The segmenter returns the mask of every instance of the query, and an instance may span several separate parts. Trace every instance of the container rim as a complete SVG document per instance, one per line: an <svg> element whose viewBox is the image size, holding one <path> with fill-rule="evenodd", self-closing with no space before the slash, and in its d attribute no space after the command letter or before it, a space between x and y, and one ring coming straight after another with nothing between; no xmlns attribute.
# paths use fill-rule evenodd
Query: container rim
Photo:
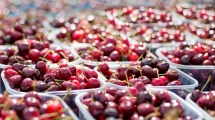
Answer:
<svg viewBox="0 0 215 120"><path fill-rule="evenodd" d="M170 51L175 49L177 47L161 47L163 48L158 48L155 53L156 53L157 56L167 61L172 67L180 69L215 69L215 66L211 65L187 65L177 64L172 62L166 57L162 54L162 51L165 50Z"/></svg>

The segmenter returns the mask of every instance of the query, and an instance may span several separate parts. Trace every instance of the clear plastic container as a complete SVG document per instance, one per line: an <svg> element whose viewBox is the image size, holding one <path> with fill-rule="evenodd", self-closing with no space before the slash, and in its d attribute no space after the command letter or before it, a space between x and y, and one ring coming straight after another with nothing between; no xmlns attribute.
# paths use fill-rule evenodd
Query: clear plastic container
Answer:
<svg viewBox="0 0 215 120"><path fill-rule="evenodd" d="M177 90L179 90L186 89L190 91L194 89L194 88L198 86L198 84L197 80L196 80L183 72L181 70L173 68L170 68L178 72L179 74L179 79L181 80L182 84L183 85L175 86L147 86L146 84L146 88L161 89L167 89L169 90L177 93L176 89ZM123 89L129 88L129 86L122 86L118 85L108 82L107 84L114 87L118 88ZM95 69L99 76L101 76L102 80L106 81L107 79L99 72L97 67L93 68ZM108 67L110 67L110 69L115 69L115 70L121 65L115 66L113 65Z"/></svg>
<svg viewBox="0 0 215 120"><path fill-rule="evenodd" d="M214 120L215 118L210 115L204 110L200 107L192 100L191 99L191 93L187 95L186 100L190 105L191 105L197 110L201 113L202 113L205 120Z"/></svg>
<svg viewBox="0 0 215 120"><path fill-rule="evenodd" d="M147 46L145 47L148 47L152 53L156 53L155 52L157 48L166 47L175 47L179 46L182 42L178 42L172 41L173 42L158 43L143 43ZM196 41L196 39L193 39L189 33L190 32L184 31L183 32L185 36L185 41L190 44L194 44ZM139 41L136 39L140 39L138 38L134 38L136 37L132 38L128 38L134 41ZM171 33L171 29L169 29L170 31ZM159 26L158 27L159 29ZM141 43L141 40L140 41Z"/></svg>
<svg viewBox="0 0 215 120"><path fill-rule="evenodd" d="M79 120L77 116L75 114L63 100L59 97L54 95L42 93L39 93L39 95L42 99L42 101L46 101L51 99L55 99L61 102L62 105L65 110L66 110L68 111L64 112L65 114L70 116L73 118L71 119L78 120ZM23 98L25 94L20 94L18 95L9 95L10 98Z"/></svg>
<svg viewBox="0 0 215 120"><path fill-rule="evenodd" d="M11 87L8 81L5 77L4 74L4 69L1 74L2 80L4 84L6 91L8 91L8 93L13 94L18 94L27 93L25 92L18 91L12 88ZM105 81L103 81L100 75L98 75L98 79L100 83L100 87L98 88L91 88L95 90L98 90L103 89L106 85ZM63 95L68 94L68 91L48 91L50 92L45 92L45 93L57 95ZM86 92L90 90L92 89L80 89L81 90L71 90L69 94L78 94L82 92ZM77 67L85 69L91 69L89 68L84 66L78 65L74 65ZM53 66L52 68L54 68Z"/></svg>
<svg viewBox="0 0 215 120"><path fill-rule="evenodd" d="M162 54L162 51L165 50L170 51L175 49L175 47L162 47L164 48L160 48L156 50L156 55L161 58L165 60L174 68L175 68L179 69L195 78L196 79L197 79L199 84L198 88L200 89L204 86L206 82L209 78L210 75L212 77L211 81L204 90L208 91L210 90L214 90L215 88L215 66L203 65L187 65L177 64L172 62L166 57Z"/></svg>
<svg viewBox="0 0 215 120"><path fill-rule="evenodd" d="M202 120L202 116L201 113L192 106L185 101L181 98L175 94L169 91L168 92L171 97L171 99L178 100L181 104L184 110L186 116L187 115L191 115L189 116L193 117L194 120ZM93 118L93 117L82 103L81 100L82 102L83 97L85 94L83 93L78 95L77 95L75 99L75 103L76 103L80 111L80 113L83 115L79 115L79 118L83 118L81 119L85 118L91 120L95 120L95 118ZM157 91L159 89L151 89L149 90L153 93Z"/></svg>
<svg viewBox="0 0 215 120"><path fill-rule="evenodd" d="M75 60L69 63L70 64L76 64L80 62L79 56L78 55L75 51L74 49L69 46L56 44L50 44L50 48L53 49L59 47L70 50L71 54L73 55ZM8 48L9 47L11 47L11 45L2 45L4 46L0 46L0 50L4 50ZM8 66L9 65L1 64L0 63L0 68L1 70ZM53 65L52 63L48 63L48 64ZM16 46L13 47L18 48Z"/></svg>
<svg viewBox="0 0 215 120"><path fill-rule="evenodd" d="M70 65L74 64L78 64L80 61L80 60L77 53L76 54L75 50L68 46L64 45L54 44L50 44L50 48L62 47L63 48L70 50L71 54L73 55L75 60L71 62L69 62ZM2 79L0 76L0 93L2 93L5 89L5 87L3 83L2 84ZM4 50L8 48L9 47L11 47L11 45L2 45L1 47L0 45L0 50ZM1 64L0 65L0 74L3 70L3 69L7 67L9 65ZM58 65L55 63L56 64L49 63L46 64L53 65ZM33 65L28 65L31 66L35 66Z"/></svg>
<svg viewBox="0 0 215 120"><path fill-rule="evenodd" d="M82 58L79 56L80 62L85 64L87 66L91 68L93 68L97 66L99 64L103 62L98 62L86 60ZM84 43L73 43L72 46L76 51L81 48L85 48L90 46L90 44ZM129 64L134 62L138 62L136 61L118 61L116 62L105 62L109 65L114 65L125 64ZM155 55L148 51L147 56L147 57L156 58L157 58Z"/></svg>

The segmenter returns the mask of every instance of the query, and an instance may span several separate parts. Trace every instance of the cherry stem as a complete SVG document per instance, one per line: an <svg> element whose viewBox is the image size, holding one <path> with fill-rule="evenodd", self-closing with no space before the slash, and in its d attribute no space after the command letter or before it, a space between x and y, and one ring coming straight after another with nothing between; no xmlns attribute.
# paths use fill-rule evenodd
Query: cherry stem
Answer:
<svg viewBox="0 0 215 120"><path fill-rule="evenodd" d="M102 35L98 34L97 34L99 38L101 38L104 42L105 39Z"/></svg>
<svg viewBox="0 0 215 120"><path fill-rule="evenodd" d="M55 117L60 113L68 111L67 109L63 109L57 112L44 114L38 117L41 119L49 118L54 117Z"/></svg>
<svg viewBox="0 0 215 120"><path fill-rule="evenodd" d="M65 57L67 56L62 52L59 53L65 58L65 59L69 61L68 58L69 57Z"/></svg>
<svg viewBox="0 0 215 120"><path fill-rule="evenodd" d="M143 55L141 55L138 59L137 61L141 60L141 57L143 60Z"/></svg>
<svg viewBox="0 0 215 120"><path fill-rule="evenodd" d="M160 116L162 114L159 112L156 112L148 114L145 118L145 120L149 120L151 117Z"/></svg>
<svg viewBox="0 0 215 120"><path fill-rule="evenodd" d="M211 80L212 78L211 74L208 78L207 82L205 83L201 90L201 92L202 92Z"/></svg>
<svg viewBox="0 0 215 120"><path fill-rule="evenodd" d="M62 97L63 101L64 100L68 97L72 90L71 88L67 89L67 92L68 90L67 94Z"/></svg>
<svg viewBox="0 0 215 120"><path fill-rule="evenodd" d="M159 74L159 70L157 68L157 73L158 79L160 77Z"/></svg>

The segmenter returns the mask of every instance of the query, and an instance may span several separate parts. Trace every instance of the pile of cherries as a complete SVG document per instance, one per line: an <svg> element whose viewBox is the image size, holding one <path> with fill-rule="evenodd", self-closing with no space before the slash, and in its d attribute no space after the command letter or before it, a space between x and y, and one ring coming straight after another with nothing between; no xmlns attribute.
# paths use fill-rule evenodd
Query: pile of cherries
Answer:
<svg viewBox="0 0 215 120"><path fill-rule="evenodd" d="M211 10L197 8L196 6L191 6L187 8L179 5L177 6L176 7L176 12L181 15L187 18L188 19L197 19L202 21L206 23L210 23L214 22L215 18L215 12L212 12L212 10L210 11Z"/></svg>
<svg viewBox="0 0 215 120"><path fill-rule="evenodd" d="M72 119L72 117L65 114L65 111L60 101L56 99L51 99L45 100L35 92L27 92L23 98L9 97L9 96L5 94L5 95L0 94L0 102L3 107L1 107L0 114L0 119L5 120L9 119L12 120L20 120L18 119L27 120L42 120L61 119Z"/></svg>
<svg viewBox="0 0 215 120"><path fill-rule="evenodd" d="M173 70L169 70L169 64L166 62L162 60L156 59L147 58L143 60L142 59L141 64L126 65L122 65L115 70L114 69L110 69L107 63L102 63L98 65L98 71L102 73L107 80L107 82L122 86L143 86L147 85L160 86L173 86L182 85L181 81L179 79L179 75L177 71ZM162 76L159 75L162 74Z"/></svg>
<svg viewBox="0 0 215 120"><path fill-rule="evenodd" d="M190 32L191 33L199 37L199 38L206 39L214 40L215 42L215 23L211 23L211 24L205 26L204 28L195 26L196 25L190 25L188 28Z"/></svg>
<svg viewBox="0 0 215 120"><path fill-rule="evenodd" d="M86 18L84 18L80 19L78 23L68 23L68 25L61 28L60 31L56 36L60 41L72 42L87 43L94 43L102 42L107 35L110 35L111 31L113 34L114 28L111 28L110 24L107 23L108 21L102 19L101 21L100 18L94 20L94 16L92 15L91 15Z"/></svg>
<svg viewBox="0 0 215 120"><path fill-rule="evenodd" d="M87 68L82 67L84 68L74 66L66 64L62 66L53 68L49 66L44 62L40 61L36 63L35 68L31 67L25 66L19 63L16 63L11 66L6 67L4 70L4 75L7 81L8 81L11 88L16 90L25 92L30 91L46 92L51 91L75 90L80 89L84 89L97 88L101 86L99 81L98 79L98 75L94 70Z"/></svg>
<svg viewBox="0 0 215 120"><path fill-rule="evenodd" d="M201 92L201 91L197 89L197 90L192 91L191 97L191 101L192 100L199 106L209 114L213 117L215 117L215 91L213 90L209 91L205 93L206 92Z"/></svg>
<svg viewBox="0 0 215 120"><path fill-rule="evenodd" d="M126 21L126 22L133 23L153 23L162 22L167 23L172 21L172 15L169 13L165 11L154 8L144 8L146 7L135 8L131 6L126 7L117 9L112 9L107 12L111 13L113 15L118 15L115 17L117 17Z"/></svg>
<svg viewBox="0 0 215 120"><path fill-rule="evenodd" d="M215 47L212 45L200 43L196 43L195 45L188 45L188 44L184 42L178 47L175 50L167 51L166 50L162 51L162 54L167 57L170 61L177 64L190 65L215 65Z"/></svg>
<svg viewBox="0 0 215 120"><path fill-rule="evenodd" d="M110 120L115 119L136 120L146 119L149 120L173 119L178 119L189 120L193 119L189 116L184 114L184 109L180 103L179 101L171 99L171 97L167 91L157 91L154 93L149 92L151 91L146 91L145 88L141 87L136 88L134 87L130 88L127 90L119 90L115 88L106 88L106 90L104 91L100 91L90 92L84 95L83 98L82 103L87 106L87 108L91 115L96 119L105 119Z"/></svg>
<svg viewBox="0 0 215 120"><path fill-rule="evenodd" d="M39 61L40 60L42 60L53 63L58 63L58 62L62 63L69 62L73 61L75 59L70 50L60 47L50 48L50 43L46 41L40 41L27 39L23 39L16 42L14 46L9 47L3 50L0 50L0 63L3 64L8 64L12 65L15 63L29 64L33 64Z"/></svg>
<svg viewBox="0 0 215 120"><path fill-rule="evenodd" d="M142 59L146 57L147 55L148 50L147 49L143 44L134 44L128 41L128 39L123 37L119 38L122 40L117 40L116 38L112 36L108 36L105 40L99 43L95 44L94 43L94 47L90 46L88 47L78 48L77 52L79 53L80 57L86 60L97 61L109 61L107 62L114 61L137 61Z"/></svg>
<svg viewBox="0 0 215 120"><path fill-rule="evenodd" d="M2 28L3 30L1 31L0 40L0 45L10 44L14 44L17 40L20 40L25 38L28 39L34 39L39 41L43 40L41 41L50 41L48 37L44 34L44 29L41 27L39 27L35 25L27 25L23 23L17 23L12 27L6 26Z"/></svg>
<svg viewBox="0 0 215 120"><path fill-rule="evenodd" d="M131 36L135 36L132 38L136 39L141 42L150 43L161 43L174 42L172 41L177 42L181 42L185 41L185 37L184 33L181 30L177 29L179 30L170 29L166 28L166 27L158 29L154 28L150 28L145 26L140 26L142 27L137 27L135 31Z"/></svg>

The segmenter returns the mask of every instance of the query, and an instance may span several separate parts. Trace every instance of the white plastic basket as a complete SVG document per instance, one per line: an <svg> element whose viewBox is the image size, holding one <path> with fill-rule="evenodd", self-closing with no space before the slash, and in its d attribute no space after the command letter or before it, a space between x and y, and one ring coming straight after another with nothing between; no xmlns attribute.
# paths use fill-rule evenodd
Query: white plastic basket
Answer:
<svg viewBox="0 0 215 120"><path fill-rule="evenodd" d="M86 60L84 59L79 56L80 60L80 62L86 64L84 65L95 67L99 64L103 62L100 62ZM90 44L84 43L73 43L72 46L75 50L82 48L84 48L90 46ZM119 61L115 62L105 62L109 65L114 65L125 64L129 64L135 62L139 62L140 64L140 61ZM147 57L157 58L155 55L148 51L147 53Z"/></svg>
<svg viewBox="0 0 215 120"><path fill-rule="evenodd" d="M182 85L174 86L147 86L146 84L146 88L161 89L172 90L185 89L190 90L194 90L194 88L198 86L198 81L186 74L180 70L179 69L171 68L173 70L177 71L179 75L179 79L181 80ZM118 88L123 89L129 88L129 86L122 86L118 85L108 82L107 84L114 87ZM96 67L93 69L97 71L95 72L99 73L97 74L101 76L102 80L106 81L107 79L102 75L101 74L98 70L98 67ZM110 69L112 69L116 70L120 65L116 66L110 66L109 65Z"/></svg>
<svg viewBox="0 0 215 120"><path fill-rule="evenodd" d="M202 113L204 118L206 119L204 120L214 120L215 118L214 118L210 115L204 110L200 107L192 100L191 99L191 93L187 95L186 100L189 104L190 104L197 110L201 113Z"/></svg>
<svg viewBox="0 0 215 120"><path fill-rule="evenodd" d="M178 100L182 106L184 110L185 114L185 115L189 115L195 119L193 120L202 120L202 116L200 112L193 107L181 98L175 94L169 91L168 92L171 97L171 99ZM87 93L84 93L77 95L75 99L75 103L76 103L80 111L83 116L82 117L84 116L84 118L91 120L95 120L95 118L93 118L93 117L82 103L81 101L83 100L83 96ZM151 89L149 90L153 93L157 91L161 91L158 89ZM81 118L81 116L79 117Z"/></svg>
<svg viewBox="0 0 215 120"><path fill-rule="evenodd" d="M73 118L71 119L78 120L79 120L77 116L75 114L68 106L60 97L54 95L42 93L38 93L38 94L42 99L42 101L50 100L51 99L55 99L59 101L60 101L60 102L62 105L65 110L66 108L66 110L65 114L70 116ZM24 94L21 94L17 95L9 95L10 98L22 98L26 95Z"/></svg>
<svg viewBox="0 0 215 120"><path fill-rule="evenodd" d="M4 75L4 71L3 70L1 74L2 80L3 81L6 91L8 91L8 93L13 94L18 94L27 93L25 92L18 91L12 88L11 87L8 81L5 77ZM100 87L98 88L92 88L95 90L99 90L103 89L106 85L106 84L102 79L100 75L98 75L98 79L100 83ZM45 92L45 93L57 95L64 95L69 93L67 92L69 91L48 91L50 92ZM92 89L80 89L78 90L72 90L69 94L78 94L82 92L86 92ZM85 69L91 69L89 68L84 66L84 67L80 65L74 65L77 67ZM54 68L53 66L52 68ZM39 91L38 93L40 93Z"/></svg>

